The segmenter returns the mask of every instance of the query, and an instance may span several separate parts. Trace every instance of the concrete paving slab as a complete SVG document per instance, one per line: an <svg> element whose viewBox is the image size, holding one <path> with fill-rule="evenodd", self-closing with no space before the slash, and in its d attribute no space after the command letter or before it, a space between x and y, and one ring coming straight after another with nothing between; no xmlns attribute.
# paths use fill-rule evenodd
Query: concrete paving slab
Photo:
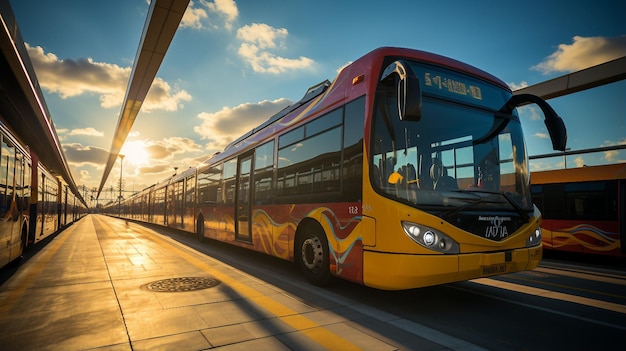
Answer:
<svg viewBox="0 0 626 351"><path fill-rule="evenodd" d="M204 337L200 331L194 331L185 333L170 335L137 341L133 343L132 351L172 350L203 350L213 348L213 345Z"/></svg>
<svg viewBox="0 0 626 351"><path fill-rule="evenodd" d="M203 329L205 326L205 322L195 311L192 307L184 307L184 308L143 311L134 313L127 313L124 315L127 329L131 340L141 340L194 331Z"/></svg>
<svg viewBox="0 0 626 351"><path fill-rule="evenodd" d="M224 326L201 330L202 333L211 344L217 347L231 344L265 338L274 335L279 335L293 332L296 330L277 318L273 318L268 320L260 320Z"/></svg>

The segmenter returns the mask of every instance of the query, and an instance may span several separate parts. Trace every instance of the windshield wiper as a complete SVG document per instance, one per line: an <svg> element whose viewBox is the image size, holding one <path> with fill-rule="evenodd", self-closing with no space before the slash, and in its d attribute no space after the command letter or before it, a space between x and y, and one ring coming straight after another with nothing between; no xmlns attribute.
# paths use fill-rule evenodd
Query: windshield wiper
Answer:
<svg viewBox="0 0 626 351"><path fill-rule="evenodd" d="M527 211L522 208L519 204L506 193L493 191L483 190L454 190L454 192L471 193L476 194L480 193L498 195L502 196L520 215L526 223L530 220L530 216ZM466 208L478 203L481 202L482 198L475 203L465 205L458 207L460 208L455 209L454 213L459 212L455 210L459 210L465 207ZM496 203L495 201L490 203Z"/></svg>
<svg viewBox="0 0 626 351"><path fill-rule="evenodd" d="M500 193L511 205L514 209L515 208L520 215L524 220L526 222L530 221L530 216L527 211L526 211L513 199L506 193Z"/></svg>
<svg viewBox="0 0 626 351"><path fill-rule="evenodd" d="M441 215L442 218L449 218L453 215L468 208L472 207L481 203L501 203L501 201L486 201L485 198L479 195L475 192L463 190L453 190L453 192L466 193L474 195L478 198L472 201L466 198L462 200L471 201L466 204L461 206L459 206L444 212ZM460 198L455 198L458 199Z"/></svg>

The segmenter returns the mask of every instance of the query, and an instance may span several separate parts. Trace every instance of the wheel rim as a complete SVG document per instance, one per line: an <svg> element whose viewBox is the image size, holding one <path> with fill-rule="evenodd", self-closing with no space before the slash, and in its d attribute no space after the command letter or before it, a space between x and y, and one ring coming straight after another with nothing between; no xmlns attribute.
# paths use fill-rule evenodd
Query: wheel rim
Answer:
<svg viewBox="0 0 626 351"><path fill-rule="evenodd" d="M302 255L302 261L305 267L309 270L314 272L319 271L322 267L323 263L324 251L320 239L316 237L312 237L307 239L303 242L301 251Z"/></svg>

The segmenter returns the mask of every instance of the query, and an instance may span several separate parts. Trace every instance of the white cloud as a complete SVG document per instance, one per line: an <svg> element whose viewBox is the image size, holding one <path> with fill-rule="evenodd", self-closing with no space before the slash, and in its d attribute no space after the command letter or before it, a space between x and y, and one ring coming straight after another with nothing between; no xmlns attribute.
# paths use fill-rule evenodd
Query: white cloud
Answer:
<svg viewBox="0 0 626 351"><path fill-rule="evenodd" d="M208 140L207 148L210 151L220 151L228 144L241 135L247 132L265 121L274 114L292 103L289 99L282 98L271 101L267 100L256 103L245 103L232 108L228 107L223 107L220 111L213 113L204 112L199 114L198 118L202 120L201 125L194 127L194 131L200 135L202 139Z"/></svg>
<svg viewBox="0 0 626 351"><path fill-rule="evenodd" d="M533 105L525 105L523 106L517 108L517 109L521 117L528 119L532 121L541 120L543 120L543 115L538 112L538 110L537 106Z"/></svg>
<svg viewBox="0 0 626 351"><path fill-rule="evenodd" d="M184 108L183 101L191 101L192 97L187 91L176 88L173 89L169 84L160 78L155 78L143 104L141 111L144 112L148 112L157 110L172 111L177 111Z"/></svg>
<svg viewBox="0 0 626 351"><path fill-rule="evenodd" d="M79 179L83 181L83 182L86 181L91 180L91 176L88 170L80 170L79 175Z"/></svg>
<svg viewBox="0 0 626 351"><path fill-rule="evenodd" d="M171 176L175 171L175 167L179 173L188 167L196 165L208 157L207 153L201 146L191 139L183 137L169 137L164 139L155 141L149 140L144 140L140 142L148 155L148 160L137 165L137 167L128 170L136 180L147 185L156 183L166 177Z"/></svg>
<svg viewBox="0 0 626 351"><path fill-rule="evenodd" d="M263 23L254 23L239 28L236 33L237 39L241 41L238 53L252 68L255 72L277 74L292 70L311 68L315 63L312 59L302 56L295 58L287 58L279 55L277 51L286 50L285 41L289 34L286 28L275 28ZM200 29L208 27L215 29L222 27L230 31L238 18L239 12L236 2L232 0L200 0L197 2L191 1L181 21L181 27Z"/></svg>
<svg viewBox="0 0 626 351"><path fill-rule="evenodd" d="M286 71L311 68L315 63L312 59L302 56L296 59L286 58L278 55L273 52L274 50L286 50L285 41L288 35L287 29L283 28L277 29L266 24L252 23L254 24L242 26L237 32L237 38L242 41L238 51L239 55L250 64L255 72L278 74Z"/></svg>
<svg viewBox="0 0 626 351"><path fill-rule="evenodd" d="M104 133L95 129L96 128L89 127L87 128L81 128L77 129L69 130L67 134L71 136L79 135L94 136L100 137L104 136Z"/></svg>
<svg viewBox="0 0 626 351"><path fill-rule="evenodd" d="M254 23L251 25L247 25L237 30L237 38L243 41L256 46L261 49L273 48L277 48L277 42L281 47L285 46L283 40L287 37L288 33L287 29L283 28L277 29L265 24Z"/></svg>
<svg viewBox="0 0 626 351"><path fill-rule="evenodd" d="M616 150L612 150L608 151L605 151L604 154L604 158L609 162L615 162L617 159L619 155L619 152Z"/></svg>
<svg viewBox="0 0 626 351"><path fill-rule="evenodd" d="M202 147L189 138L179 137L171 137L158 141L144 141L145 147L149 154L152 160L150 161L170 159L177 154L182 154L190 152L198 152L202 151Z"/></svg>
<svg viewBox="0 0 626 351"><path fill-rule="evenodd" d="M181 20L180 27L185 28L190 28L199 29L203 28L202 20L208 20L208 15L205 9L203 8L194 7L195 3L191 0Z"/></svg>
<svg viewBox="0 0 626 351"><path fill-rule="evenodd" d="M341 66L336 70L337 75L345 68L353 63L353 61L349 61L347 62Z"/></svg>
<svg viewBox="0 0 626 351"><path fill-rule="evenodd" d="M166 173L170 175L174 173L174 170L170 164L166 164L165 163L161 164L156 164L148 166L144 166L137 169L137 173L143 175L161 175L159 174L165 175Z"/></svg>
<svg viewBox="0 0 626 351"><path fill-rule="evenodd" d="M238 18L239 13L238 8L234 0L215 0L214 2L202 1L200 2L206 3L208 8L212 11L216 13L225 19L225 28L230 30L234 21Z"/></svg>
<svg viewBox="0 0 626 351"><path fill-rule="evenodd" d="M113 64L97 62L90 58L74 60L68 59L62 60L52 53L45 53L42 47L31 47L26 43L27 48L41 87L52 93L56 93L63 99L79 96L85 94L92 94L99 95L100 105L104 108L119 108L123 101L131 70L131 67L123 67ZM160 78L156 77L143 105L142 111L147 112L157 110L175 111L182 107L182 102L191 100L191 96L184 90L173 88Z"/></svg>
<svg viewBox="0 0 626 351"><path fill-rule="evenodd" d="M574 164L575 162L576 167L581 167L585 166L585 162L583 158L580 156L574 159Z"/></svg>
<svg viewBox="0 0 626 351"><path fill-rule="evenodd" d="M215 1L200 0L197 4L193 1L190 2L182 18L180 26L184 28L202 29L208 26L215 29L220 28L210 17L208 12L214 14L223 21L223 27L228 30L232 30L233 24L238 17L239 13L237 6L234 0L213 0Z"/></svg>
<svg viewBox="0 0 626 351"><path fill-rule="evenodd" d="M626 55L626 35L622 36L610 37L588 37L574 36L572 44L560 44L555 52L549 56L542 62L531 68L546 74L557 72L571 72L581 70L596 65L607 62Z"/></svg>
<svg viewBox="0 0 626 351"><path fill-rule="evenodd" d="M25 43L28 52L35 69L40 85L50 92L59 94L63 99L87 93L96 93L104 97L100 100L111 100L111 96L117 97L120 106L131 69L129 66L125 68L112 64L95 62L90 58L83 58L76 60L62 60L52 53L45 53L42 47L31 47Z"/></svg>
<svg viewBox="0 0 626 351"><path fill-rule="evenodd" d="M620 150L610 150L604 152L604 159L609 162L614 163L619 163L626 162L626 161L619 159ZM609 141L605 141L602 145L603 146L609 146L626 145L626 137L616 142Z"/></svg>
<svg viewBox="0 0 626 351"><path fill-rule="evenodd" d="M72 164L76 167L83 166L87 164L96 167L103 167L109 155L109 151L102 148L91 146L84 146L78 143L68 143L62 145L65 156L67 157L68 163Z"/></svg>
<svg viewBox="0 0 626 351"><path fill-rule="evenodd" d="M512 91L518 90L524 88L528 86L528 83L525 81L521 81L520 83L510 82L508 84Z"/></svg>
<svg viewBox="0 0 626 351"><path fill-rule="evenodd" d="M538 132L534 134L534 136L542 139L549 139L549 135L546 133L542 133Z"/></svg>

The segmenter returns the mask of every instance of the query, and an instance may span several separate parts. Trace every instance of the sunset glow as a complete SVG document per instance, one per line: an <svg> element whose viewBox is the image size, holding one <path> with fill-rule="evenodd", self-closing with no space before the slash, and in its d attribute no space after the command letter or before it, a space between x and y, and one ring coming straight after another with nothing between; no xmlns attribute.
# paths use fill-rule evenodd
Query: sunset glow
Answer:
<svg viewBox="0 0 626 351"><path fill-rule="evenodd" d="M144 141L138 140L130 141L125 143L120 152L120 154L124 155L124 161L131 165L140 166L149 164L149 160L150 156L147 150L146 150Z"/></svg>

